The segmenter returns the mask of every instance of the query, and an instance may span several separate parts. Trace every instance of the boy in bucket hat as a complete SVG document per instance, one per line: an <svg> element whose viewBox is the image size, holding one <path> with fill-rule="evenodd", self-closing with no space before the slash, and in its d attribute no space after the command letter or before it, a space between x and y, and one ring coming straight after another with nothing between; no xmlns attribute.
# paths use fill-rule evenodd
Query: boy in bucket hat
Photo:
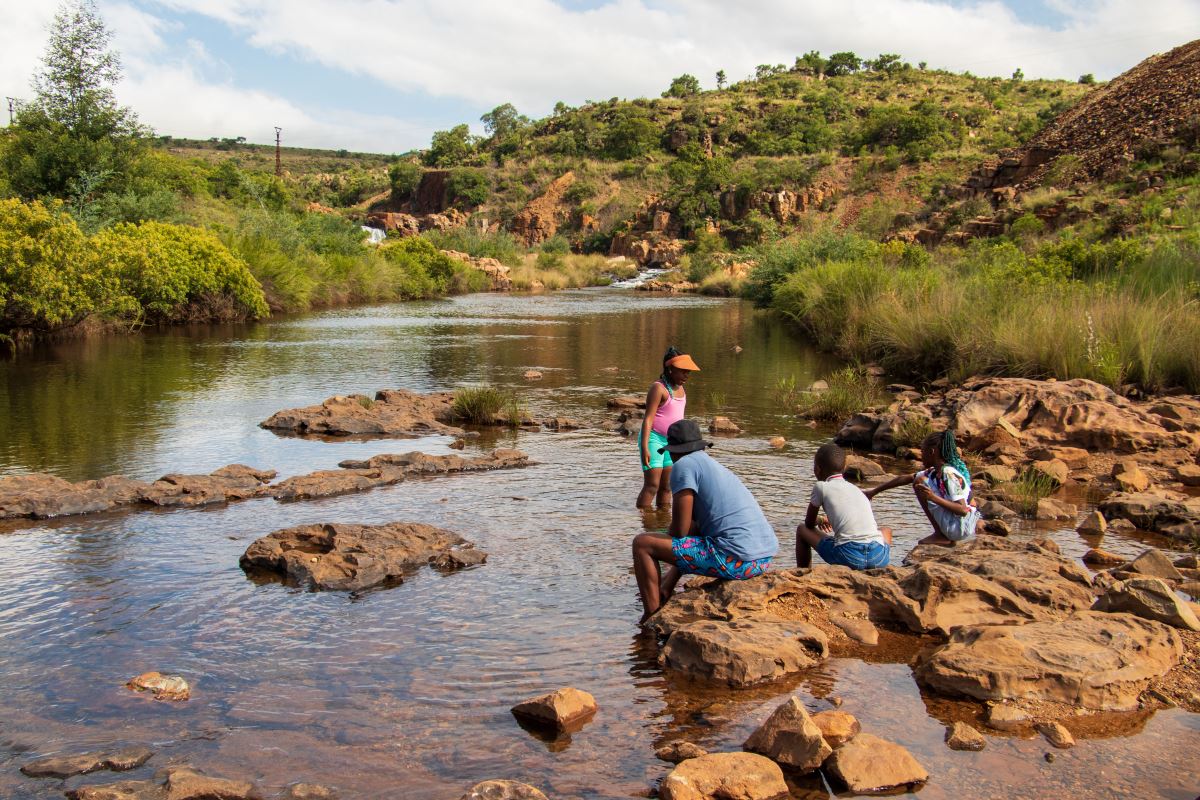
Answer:
<svg viewBox="0 0 1200 800"><path fill-rule="evenodd" d="M664 595L668 597L681 574L696 574L730 580L751 578L765 572L778 549L778 541L760 506L739 478L704 452L712 443L704 441L697 422L685 419L673 423L668 430L667 445L661 449L671 453L674 463L669 482L673 497L670 536L645 532L635 537L632 547L635 574L644 610L642 624L661 607ZM665 576L660 571L660 561L670 565Z"/></svg>

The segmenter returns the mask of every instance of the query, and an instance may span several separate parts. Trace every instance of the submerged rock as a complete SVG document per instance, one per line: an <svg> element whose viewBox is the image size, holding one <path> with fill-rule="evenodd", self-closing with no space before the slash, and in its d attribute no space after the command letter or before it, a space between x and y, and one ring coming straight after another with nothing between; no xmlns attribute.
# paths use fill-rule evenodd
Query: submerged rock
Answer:
<svg viewBox="0 0 1200 800"><path fill-rule="evenodd" d="M514 715L527 722L561 731L574 731L592 718L598 710L597 702L590 693L569 686L544 695L516 704L511 710Z"/></svg>
<svg viewBox="0 0 1200 800"><path fill-rule="evenodd" d="M366 460L346 460L339 463L340 470L321 470L285 479L270 487L270 495L280 500L299 500L341 495L399 483L412 477L524 467L529 464L528 456L522 451L500 448L482 456L466 457L455 454L443 455L429 455L418 452L399 454L381 454Z"/></svg>
<svg viewBox="0 0 1200 800"><path fill-rule="evenodd" d="M338 523L306 525L276 531L250 544L239 561L244 570L265 570L279 574L288 581L314 589L354 591L384 583L401 581L406 573L437 559L457 547L471 547L462 537L452 532L419 523L396 522L382 525L361 525Z"/></svg>
<svg viewBox="0 0 1200 800"><path fill-rule="evenodd" d="M881 792L903 786L914 787L927 781L928 773L904 747L869 734L860 734L847 744L833 752L825 768L827 772L840 781L853 793Z"/></svg>
<svg viewBox="0 0 1200 800"><path fill-rule="evenodd" d="M776 709L772 714L746 741L743 746L745 750L762 754L778 763L803 773L817 769L832 752L832 747L826 742L821 729L814 722L798 698L791 697Z"/></svg>
<svg viewBox="0 0 1200 800"><path fill-rule="evenodd" d="M1062 620L1032 622L1027 624L966 626L956 629L948 642L924 657L914 673L919 682L939 692L985 700L1048 700L1091 710L1126 711L1136 709L1139 695L1151 679L1164 675L1178 663L1183 649L1178 634L1163 624L1129 615L1084 611Z"/></svg>
<svg viewBox="0 0 1200 800"><path fill-rule="evenodd" d="M950 749L960 751L982 751L986 745L986 738L975 728L961 721L957 721L947 728L945 739L946 744Z"/></svg>
<svg viewBox="0 0 1200 800"><path fill-rule="evenodd" d="M679 763L686 760L703 756L708 754L705 749L693 743L685 741L674 741L657 748L655 754L657 758L672 763Z"/></svg>
<svg viewBox="0 0 1200 800"><path fill-rule="evenodd" d="M182 676L176 676L164 675L156 671L151 671L140 675L130 680L125 686L136 691L146 691L151 692L156 700L175 701L184 701L190 699L190 686Z"/></svg>
<svg viewBox="0 0 1200 800"><path fill-rule="evenodd" d="M682 762L664 779L659 789L659 797L665 800L767 800L788 797L789 790L780 767L768 758L752 753L714 753Z"/></svg>
<svg viewBox="0 0 1200 800"><path fill-rule="evenodd" d="M69 800L261 800L262 796L253 783L206 776L188 767L174 767L164 770L155 780L137 781L123 781L115 783L79 787L65 792Z"/></svg>
<svg viewBox="0 0 1200 800"><path fill-rule="evenodd" d="M154 751L144 747L132 747L114 751L100 751L71 756L53 756L29 762L21 767L21 772L31 777L47 777L64 778L102 770L125 771L141 766L154 755Z"/></svg>
<svg viewBox="0 0 1200 800"><path fill-rule="evenodd" d="M735 435L741 432L741 428L726 416L714 416L708 425L710 433Z"/></svg>
<svg viewBox="0 0 1200 800"><path fill-rule="evenodd" d="M741 620L729 622L702 620L681 626L674 631L663 648L660 659L664 666L698 677L736 687L743 687L775 680L815 664L828 655L827 637L818 629L805 623L773 620Z"/></svg>
<svg viewBox="0 0 1200 800"><path fill-rule="evenodd" d="M461 796L460 800L548 800L545 794L535 787L527 784L509 780L489 780L477 784Z"/></svg>

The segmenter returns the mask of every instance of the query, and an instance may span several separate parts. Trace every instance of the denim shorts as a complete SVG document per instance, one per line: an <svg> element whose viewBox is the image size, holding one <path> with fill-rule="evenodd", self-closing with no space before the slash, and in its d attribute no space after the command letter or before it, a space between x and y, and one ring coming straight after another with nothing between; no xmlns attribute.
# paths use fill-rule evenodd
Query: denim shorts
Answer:
<svg viewBox="0 0 1200 800"><path fill-rule="evenodd" d="M840 545L835 545L833 537L824 537L814 548L827 564L847 566L855 570L861 570L888 566L890 558L890 545L879 543L846 542Z"/></svg>
<svg viewBox="0 0 1200 800"><path fill-rule="evenodd" d="M682 573L714 577L729 580L741 580L757 576L768 570L771 557L748 561L722 553L710 538L688 536L672 539L672 548L677 566Z"/></svg>

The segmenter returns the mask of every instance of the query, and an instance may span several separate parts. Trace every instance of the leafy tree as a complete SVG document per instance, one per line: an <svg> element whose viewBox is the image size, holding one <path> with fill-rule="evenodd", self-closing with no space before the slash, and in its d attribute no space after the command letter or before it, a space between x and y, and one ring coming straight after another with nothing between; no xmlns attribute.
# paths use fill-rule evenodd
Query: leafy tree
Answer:
<svg viewBox="0 0 1200 800"><path fill-rule="evenodd" d="M447 181L447 195L450 202L455 205L471 207L480 205L486 201L490 193L490 184L487 176L482 170L465 168L460 168L452 170Z"/></svg>
<svg viewBox="0 0 1200 800"><path fill-rule="evenodd" d="M925 61L920 61L918 64L918 69L922 71L926 70L927 66L927 62Z"/></svg>
<svg viewBox="0 0 1200 800"><path fill-rule="evenodd" d="M726 72L722 69L717 71L715 76L718 89L723 89L727 82Z"/></svg>
<svg viewBox="0 0 1200 800"><path fill-rule="evenodd" d="M668 89L662 93L662 97L672 97L681 98L699 94L701 90L700 84L697 78L690 74L685 73L673 79Z"/></svg>
<svg viewBox="0 0 1200 800"><path fill-rule="evenodd" d="M489 135L496 141L502 140L518 132L530 124L530 120L519 113L511 103L505 103L482 115L480 119Z"/></svg>
<svg viewBox="0 0 1200 800"><path fill-rule="evenodd" d="M119 56L108 48L111 37L92 0L70 0L62 5L52 24L42 69L33 80L34 100L22 106L8 132L8 144L0 158L0 168L7 174L11 189L23 198L80 196L101 189L119 189L132 162L142 153L141 139L146 133L131 110L117 105L112 88L121 78Z"/></svg>
<svg viewBox="0 0 1200 800"><path fill-rule="evenodd" d="M419 165L409 161L398 161L389 168L389 180L393 199L399 201L407 199L416 191L424 171Z"/></svg>
<svg viewBox="0 0 1200 800"><path fill-rule="evenodd" d="M1012 74L1012 80L1018 82L1023 81L1024 77L1025 77L1022 69L1018 67Z"/></svg>
<svg viewBox="0 0 1200 800"><path fill-rule="evenodd" d="M427 166L439 167L450 167L462 165L475 151L476 139L470 132L467 124L460 124L447 131L438 131L433 134L430 149L424 153L422 157L424 162Z"/></svg>
<svg viewBox="0 0 1200 800"><path fill-rule="evenodd" d="M655 146L659 138L659 129L646 115L644 111L635 107L625 107L617 111L605 137L605 151L612 158L620 160L630 159L643 155Z"/></svg>
<svg viewBox="0 0 1200 800"><path fill-rule="evenodd" d="M850 74L859 70L862 66L862 62L853 52L847 51L832 54L829 58L825 71L827 75L834 76Z"/></svg>
<svg viewBox="0 0 1200 800"><path fill-rule="evenodd" d="M570 108L564 101L557 101L553 109L553 116L560 116L568 112Z"/></svg>
<svg viewBox="0 0 1200 800"><path fill-rule="evenodd" d="M828 60L822 57L818 51L812 50L802 56L798 56L795 61L794 70L816 76L824 74L827 68Z"/></svg>
<svg viewBox="0 0 1200 800"><path fill-rule="evenodd" d="M883 72L889 75L893 75L903 69L903 64L900 55L896 54L880 54L874 61L867 62L872 70L878 72Z"/></svg>
<svg viewBox="0 0 1200 800"><path fill-rule="evenodd" d="M782 64L777 64L773 65L767 64L761 64L755 67L755 80L762 80L786 72L786 66Z"/></svg>
<svg viewBox="0 0 1200 800"><path fill-rule="evenodd" d="M1091 73L1087 73L1082 75L1081 75L1078 81L1079 84L1088 85L1092 85L1096 83L1095 75Z"/></svg>

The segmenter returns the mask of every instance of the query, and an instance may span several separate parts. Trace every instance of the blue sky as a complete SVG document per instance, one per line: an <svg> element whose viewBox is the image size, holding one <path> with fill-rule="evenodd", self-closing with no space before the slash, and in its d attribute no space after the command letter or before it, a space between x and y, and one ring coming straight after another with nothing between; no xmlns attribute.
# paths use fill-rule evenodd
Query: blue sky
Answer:
<svg viewBox="0 0 1200 800"><path fill-rule="evenodd" d="M891 51L938 68L1006 76L1019 66L1028 77L1076 78L1086 71L1106 80L1150 55L1184 43L1200 29L1200 0L746 0L737 4L717 0L325 0L96 0L123 57L126 75L117 95L160 133L182 136L245 136L252 141L270 142L275 124L283 127L286 143L393 153L426 146L432 132L465 121L478 130L480 114L507 101L532 117L546 114L559 99L570 104L610 97L656 96L673 76L689 71L710 87L717 68L735 79L751 74L757 63L788 63L805 50L852 50L865 57ZM0 86L6 95L27 96L58 0L33 0L6 10L6 25L0 28Z"/></svg>

